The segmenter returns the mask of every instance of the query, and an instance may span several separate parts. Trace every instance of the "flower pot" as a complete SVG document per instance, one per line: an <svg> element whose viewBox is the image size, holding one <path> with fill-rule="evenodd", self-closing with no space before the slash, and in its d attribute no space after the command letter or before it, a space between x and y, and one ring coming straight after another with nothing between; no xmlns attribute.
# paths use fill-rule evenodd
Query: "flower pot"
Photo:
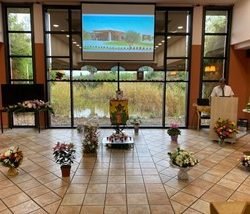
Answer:
<svg viewBox="0 0 250 214"><path fill-rule="evenodd" d="M18 169L13 167L10 167L7 172L7 175L10 176L15 176L19 174Z"/></svg>
<svg viewBox="0 0 250 214"><path fill-rule="evenodd" d="M187 172L189 171L189 167L185 168L181 167L179 167L179 171L177 175L178 176L178 180L186 180L190 177L188 177L188 173Z"/></svg>
<svg viewBox="0 0 250 214"><path fill-rule="evenodd" d="M171 137L171 141L173 142L177 142L178 138L178 135L174 135L172 136Z"/></svg>
<svg viewBox="0 0 250 214"><path fill-rule="evenodd" d="M69 177L70 175L71 165L62 165L61 168L62 177Z"/></svg>

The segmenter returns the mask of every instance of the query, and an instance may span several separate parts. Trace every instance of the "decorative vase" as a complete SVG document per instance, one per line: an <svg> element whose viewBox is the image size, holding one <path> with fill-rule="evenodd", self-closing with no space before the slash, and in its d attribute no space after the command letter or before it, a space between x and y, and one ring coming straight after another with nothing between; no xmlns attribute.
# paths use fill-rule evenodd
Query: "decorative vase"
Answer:
<svg viewBox="0 0 250 214"><path fill-rule="evenodd" d="M10 176L15 176L19 174L18 169L13 167L9 167L8 172L7 170L7 175Z"/></svg>
<svg viewBox="0 0 250 214"><path fill-rule="evenodd" d="M226 139L220 138L218 140L218 144L220 145L224 144L224 140Z"/></svg>
<svg viewBox="0 0 250 214"><path fill-rule="evenodd" d="M61 168L62 177L69 177L70 175L71 165L62 165Z"/></svg>
<svg viewBox="0 0 250 214"><path fill-rule="evenodd" d="M134 134L137 135L139 134L139 124L135 124L134 127Z"/></svg>
<svg viewBox="0 0 250 214"><path fill-rule="evenodd" d="M178 135L172 135L171 138L172 143L173 142L177 142L178 138Z"/></svg>
<svg viewBox="0 0 250 214"><path fill-rule="evenodd" d="M183 168L184 167L179 167L178 178L180 180L186 180L190 177L188 177L188 173L187 172L189 171L189 167Z"/></svg>

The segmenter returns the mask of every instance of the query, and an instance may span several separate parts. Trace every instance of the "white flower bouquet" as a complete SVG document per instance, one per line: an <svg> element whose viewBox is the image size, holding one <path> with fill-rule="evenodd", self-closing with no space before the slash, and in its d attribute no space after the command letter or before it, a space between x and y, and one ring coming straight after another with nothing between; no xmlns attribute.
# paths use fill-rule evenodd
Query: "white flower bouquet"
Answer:
<svg viewBox="0 0 250 214"><path fill-rule="evenodd" d="M169 157L170 157L171 163L173 166L184 167L182 168L192 167L196 165L199 162L197 158L195 158L192 152L189 152L185 150L178 148L177 147L176 151L168 153Z"/></svg>

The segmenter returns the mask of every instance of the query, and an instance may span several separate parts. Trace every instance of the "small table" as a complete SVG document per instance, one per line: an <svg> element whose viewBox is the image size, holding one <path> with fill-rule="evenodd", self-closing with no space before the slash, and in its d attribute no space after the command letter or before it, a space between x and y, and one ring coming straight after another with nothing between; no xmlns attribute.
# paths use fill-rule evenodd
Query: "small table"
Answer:
<svg viewBox="0 0 250 214"><path fill-rule="evenodd" d="M108 137L104 137L102 141L102 145L103 144L110 148L122 148L120 149L127 148L125 149L129 148L133 148L134 146L134 141L132 137L128 137L128 139L127 140L122 142L123 141L117 141L111 142L106 138Z"/></svg>

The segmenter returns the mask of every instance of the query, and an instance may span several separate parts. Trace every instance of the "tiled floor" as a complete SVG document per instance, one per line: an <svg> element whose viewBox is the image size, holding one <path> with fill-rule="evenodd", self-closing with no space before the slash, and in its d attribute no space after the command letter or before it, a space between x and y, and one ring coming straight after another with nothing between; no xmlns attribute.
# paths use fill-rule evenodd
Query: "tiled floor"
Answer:
<svg viewBox="0 0 250 214"><path fill-rule="evenodd" d="M241 138L234 144L227 144L220 146L215 142L209 141L207 130L198 131L192 130L183 130L178 143L171 143L166 130L146 129L140 130L139 136L135 137L135 147L129 150L109 149L103 146L99 147L97 156L82 155L81 146L81 136L76 130L66 129L56 129L42 130L40 134L35 130L31 129L15 129L5 131L0 137L0 149L6 148L11 145L19 145L23 151L25 158L21 166L19 175L15 177L6 177L7 168L0 166L0 213L18 213L22 214L29 213L60 213L73 214L82 213L95 214L99 213L112 214L145 214L150 213L155 214L188 213L209 213L209 201L221 201L250 200L250 172L240 166L238 160L245 150L250 150L250 134ZM194 152L201 162L189 171L190 179L186 181L179 181L176 177L178 170L169 166L169 162L167 152L174 150L178 146ZM62 179L59 165L53 161L52 148L57 141L74 142L77 148L77 158L73 166L70 178ZM101 138L110 134L113 130L100 130ZM133 135L132 130L127 130L128 135Z"/></svg>

